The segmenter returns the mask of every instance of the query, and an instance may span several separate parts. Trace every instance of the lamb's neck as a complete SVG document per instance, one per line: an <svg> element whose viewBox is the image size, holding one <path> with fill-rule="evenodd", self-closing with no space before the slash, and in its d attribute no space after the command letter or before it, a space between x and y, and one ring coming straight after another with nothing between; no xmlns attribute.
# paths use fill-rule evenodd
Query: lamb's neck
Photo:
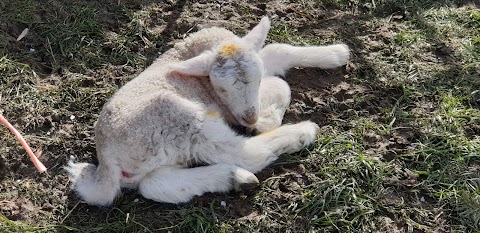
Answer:
<svg viewBox="0 0 480 233"><path fill-rule="evenodd" d="M212 100L218 105L222 112L221 114L223 115L226 121L230 124L238 125L239 123L238 122L233 115L228 107L219 97L215 91L209 79L210 78L200 78L199 81L201 85L205 92L203 93L207 93Z"/></svg>

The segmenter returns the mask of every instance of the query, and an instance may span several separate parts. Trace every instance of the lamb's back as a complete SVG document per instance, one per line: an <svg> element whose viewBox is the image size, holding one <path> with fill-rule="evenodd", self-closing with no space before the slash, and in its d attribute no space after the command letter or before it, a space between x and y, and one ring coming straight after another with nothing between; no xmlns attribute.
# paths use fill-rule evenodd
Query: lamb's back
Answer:
<svg viewBox="0 0 480 233"><path fill-rule="evenodd" d="M168 64L175 62L186 60L214 47L225 40L234 37L233 33L225 29L216 27L201 30L188 37L161 56L149 67L135 78L120 88L103 108L96 125L96 141L104 141L103 137L127 140L137 140L144 135L148 135L157 130L169 130L189 125L195 129L194 122L201 120L201 115L210 107L215 109L215 104L207 90L205 90L198 79L172 77L168 75Z"/></svg>
<svg viewBox="0 0 480 233"><path fill-rule="evenodd" d="M158 98L158 96L165 96L174 98L181 97L200 102L209 97L197 79L192 79L184 78L180 79L168 75L168 64L186 60L196 56L207 50L210 50L218 44L235 36L232 32L222 28L213 27L201 30L191 35L182 41L178 43L171 49L161 56L150 66L139 75L125 85L113 96L108 104L114 104L121 105L125 108L137 109L152 99Z"/></svg>

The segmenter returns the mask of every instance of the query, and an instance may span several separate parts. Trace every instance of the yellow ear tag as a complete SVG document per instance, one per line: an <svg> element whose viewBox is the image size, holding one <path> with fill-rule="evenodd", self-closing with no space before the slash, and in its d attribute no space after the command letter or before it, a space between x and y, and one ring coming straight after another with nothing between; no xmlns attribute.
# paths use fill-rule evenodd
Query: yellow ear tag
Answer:
<svg viewBox="0 0 480 233"><path fill-rule="evenodd" d="M221 56L222 55L226 57L228 57L234 55L238 50L238 46L237 46L234 44L228 44L224 46L220 49Z"/></svg>

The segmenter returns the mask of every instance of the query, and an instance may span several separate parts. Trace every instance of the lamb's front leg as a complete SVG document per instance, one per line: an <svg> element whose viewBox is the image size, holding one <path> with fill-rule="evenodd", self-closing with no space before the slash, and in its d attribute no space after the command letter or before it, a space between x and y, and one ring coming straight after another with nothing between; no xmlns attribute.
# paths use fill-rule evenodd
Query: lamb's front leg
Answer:
<svg viewBox="0 0 480 233"><path fill-rule="evenodd" d="M158 202L175 203L182 203L190 201L195 196L199 196L208 192L227 192L234 188L236 190L249 189L258 185L258 180L254 174L246 170L231 164L218 164L192 168L164 167L158 168L147 175L139 184L139 191L144 197Z"/></svg>
<svg viewBox="0 0 480 233"><path fill-rule="evenodd" d="M247 142L248 149L253 149L261 146L267 148L271 150L276 157L282 154L289 154L297 152L301 150L315 141L319 129L318 125L310 121L305 121L296 124L286 125L281 126L278 128L268 132L263 133L255 137L249 138Z"/></svg>
<svg viewBox="0 0 480 233"><path fill-rule="evenodd" d="M236 165L249 171L255 173L261 170L277 159L281 154L288 153L293 153L299 151L314 142L319 128L315 123L308 121L299 123L290 125L283 125L276 129L259 135L254 137L248 138L233 135L233 131L224 132L221 134L218 130L214 133L215 129L223 128L220 124L212 125L212 127L205 127L205 135L209 138L208 142L200 145L207 148L201 150L209 151L199 156L200 160L210 164L221 163L227 163Z"/></svg>
<svg viewBox="0 0 480 233"><path fill-rule="evenodd" d="M341 44L326 46L299 47L286 44L269 44L262 49L259 53L264 63L266 71L266 75L284 75L287 70L293 67L316 67L325 69L334 68L347 64L349 57L349 50L347 45Z"/></svg>
<svg viewBox="0 0 480 233"><path fill-rule="evenodd" d="M261 81L259 93L260 105L260 109L259 118L255 126L251 128L247 128L247 132L251 134L255 135L259 133L263 133L277 128L281 125L285 112L288 107L290 103L291 95L291 91L289 86L283 79L273 76L265 76Z"/></svg>

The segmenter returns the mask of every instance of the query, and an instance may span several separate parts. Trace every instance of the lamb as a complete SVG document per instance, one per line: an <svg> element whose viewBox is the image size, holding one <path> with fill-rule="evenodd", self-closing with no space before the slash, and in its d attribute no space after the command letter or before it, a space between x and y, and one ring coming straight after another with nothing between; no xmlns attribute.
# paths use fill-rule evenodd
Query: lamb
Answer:
<svg viewBox="0 0 480 233"><path fill-rule="evenodd" d="M329 46L297 47L285 44L271 44L262 48L270 27L270 20L264 16L258 25L242 38L223 28L214 27L201 30L192 34L169 50L138 76L119 89L103 108L95 127L95 138L99 165L70 162L66 168L77 194L88 204L101 206L110 205L120 193L122 188L135 188L146 198L159 202L174 203L183 203L207 192L226 192L233 189L238 190L251 189L260 183L255 175L283 154L297 152L315 141L319 127L311 120L289 125L281 125L284 114L290 102L290 86L276 75L283 75L290 68L298 66L309 67L332 68L346 64L349 58L348 46L342 44ZM235 133L231 125L239 125L259 134L249 137Z"/></svg>

